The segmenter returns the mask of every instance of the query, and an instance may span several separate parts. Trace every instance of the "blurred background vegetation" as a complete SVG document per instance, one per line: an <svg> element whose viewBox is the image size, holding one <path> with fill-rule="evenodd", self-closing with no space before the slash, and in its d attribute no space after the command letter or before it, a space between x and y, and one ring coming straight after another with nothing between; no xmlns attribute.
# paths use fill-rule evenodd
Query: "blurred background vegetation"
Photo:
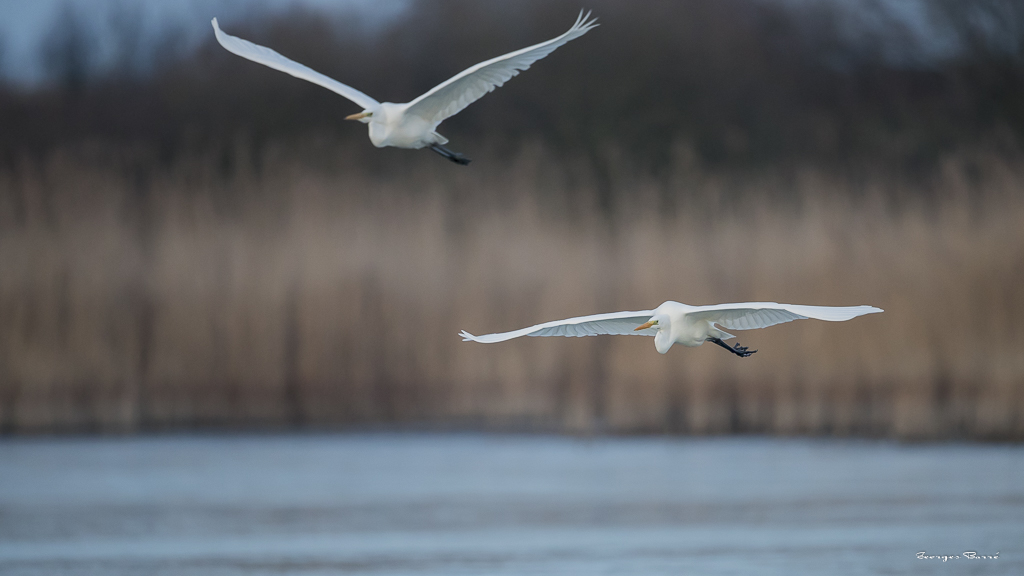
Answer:
<svg viewBox="0 0 1024 576"><path fill-rule="evenodd" d="M1024 172L1024 6L1012 0L920 2L914 18L899 17L898 2L762 0L600 2L587 3L603 25L442 125L440 131L476 162L465 170L427 152L372 148L364 127L341 121L358 108L328 91L232 56L212 39L190 44L181 30L148 37L129 3L109 11L99 31L72 4L64 5L38 50L46 81L32 85L0 83L0 431L7 433L220 428L415 426L587 432L765 433L1019 440L1024 437ZM267 46L385 101L406 102L471 64L557 35L571 23L580 5L561 1L413 0L392 18L376 23L299 8L268 16L258 12L222 23L227 31ZM796 323L740 336L760 353L745 362L706 347L657 355L649 339L529 339L489 347L459 342L458 329L484 334L580 314L653 307L667 298L694 304L752 300L883 307L887 313L844 324Z"/></svg>

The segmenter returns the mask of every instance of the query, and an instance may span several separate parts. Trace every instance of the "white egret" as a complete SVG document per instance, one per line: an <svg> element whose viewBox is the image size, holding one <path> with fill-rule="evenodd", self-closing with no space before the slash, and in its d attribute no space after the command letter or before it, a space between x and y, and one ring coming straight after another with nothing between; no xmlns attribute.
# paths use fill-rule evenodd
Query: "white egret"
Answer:
<svg viewBox="0 0 1024 576"><path fill-rule="evenodd" d="M666 301L654 310L630 311L591 315L544 323L510 332L475 336L463 330L459 335L466 341L493 343L524 336L574 336L579 337L604 334L617 335L639 335L654 336L657 351L663 355L676 343L690 347L699 346L705 342L712 342L741 357L747 357L757 351L739 345L729 346L723 341L735 337L717 327L738 330L762 328L799 319L816 319L830 321L846 321L861 315L883 312L879 308L868 306L836 307L781 304L770 302L756 302L725 304L706 306L692 306L672 301Z"/></svg>
<svg viewBox="0 0 1024 576"><path fill-rule="evenodd" d="M360 91L341 83L287 58L273 50L227 34L220 29L216 17L211 21L218 41L227 50L239 56L322 86L363 107L364 111L345 117L369 125L369 137L374 146L419 149L428 147L452 161L464 165L470 163L469 159L444 147L449 140L435 131L439 124L490 92L566 43L581 36L597 25L596 20L582 12L569 30L556 38L476 64L408 103L399 104L377 101Z"/></svg>

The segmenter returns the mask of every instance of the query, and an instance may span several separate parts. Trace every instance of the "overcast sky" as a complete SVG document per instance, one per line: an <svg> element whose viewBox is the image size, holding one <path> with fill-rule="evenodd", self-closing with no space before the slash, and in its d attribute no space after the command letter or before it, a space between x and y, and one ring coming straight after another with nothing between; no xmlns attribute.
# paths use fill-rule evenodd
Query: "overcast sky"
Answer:
<svg viewBox="0 0 1024 576"><path fill-rule="evenodd" d="M38 55L39 45L64 5L69 4L75 8L77 13L90 20L97 29L101 29L112 10L118 6L139 10L147 34L154 38L163 28L180 27L187 32L194 31L193 40L209 32L209 20L215 16L224 21L257 11L273 12L282 11L294 6L305 6L340 13L355 11L371 20L384 21L400 12L408 4L407 0L75 0L0 0L0 74L21 83L34 83L41 79L42 73Z"/></svg>
<svg viewBox="0 0 1024 576"><path fill-rule="evenodd" d="M39 57L39 46L63 7L70 4L79 15L91 21L93 30L103 30L113 9L118 6L137 11L141 15L145 37L158 38L161 32L170 29L180 29L190 42L197 42L210 33L209 22L215 15L228 24L234 19L257 12L271 13L283 11L296 6L303 6L336 13L340 16L355 11L368 23L384 23L402 12L413 0L0 0L0 76L29 86L44 78ZM915 35L924 40L920 48L933 57L949 53L950 47L948 40L940 37L926 22L924 6L928 0L881 0L882 5L887 6L890 16L905 23ZM826 2L837 3L855 15L876 13L857 9L859 4L874 0L767 0L799 5ZM863 29L868 29L878 24L854 18L850 22ZM97 47L101 60L105 47L102 36ZM849 34L858 35L859 30L846 30Z"/></svg>

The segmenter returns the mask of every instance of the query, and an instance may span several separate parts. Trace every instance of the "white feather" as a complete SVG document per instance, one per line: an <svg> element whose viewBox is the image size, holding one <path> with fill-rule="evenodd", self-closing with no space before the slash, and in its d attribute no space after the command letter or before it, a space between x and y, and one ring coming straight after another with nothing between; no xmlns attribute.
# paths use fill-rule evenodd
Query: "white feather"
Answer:
<svg viewBox="0 0 1024 576"><path fill-rule="evenodd" d="M497 57L475 65L437 86L409 103L406 113L415 115L435 126L447 118L456 114L474 102L528 68L535 62L547 56L559 47L583 35L598 25L595 19L590 19L589 11L584 17L582 10L574 25L567 31L556 38Z"/></svg>
<svg viewBox="0 0 1024 576"><path fill-rule="evenodd" d="M350 100L366 109L378 106L379 102L360 91L339 82L287 58L273 50L225 33L220 29L217 19L213 18L212 22L216 38L222 47L239 56L319 85L328 89Z"/></svg>
<svg viewBox="0 0 1024 576"><path fill-rule="evenodd" d="M866 314L881 312L882 310L869 306L835 307L784 304L771 302L749 302L695 307L688 315L695 318L703 319L728 329L745 330L763 328L800 319L810 318L828 321L844 321Z"/></svg>
<svg viewBox="0 0 1024 576"><path fill-rule="evenodd" d="M640 331L633 331L637 326L643 324L651 317L652 311L633 311L599 314L543 323L530 327L508 332L475 336L465 331L459 333L464 340L485 343L495 343L523 336L572 336L579 337L605 334L610 335L643 335L652 336L657 332L653 328Z"/></svg>

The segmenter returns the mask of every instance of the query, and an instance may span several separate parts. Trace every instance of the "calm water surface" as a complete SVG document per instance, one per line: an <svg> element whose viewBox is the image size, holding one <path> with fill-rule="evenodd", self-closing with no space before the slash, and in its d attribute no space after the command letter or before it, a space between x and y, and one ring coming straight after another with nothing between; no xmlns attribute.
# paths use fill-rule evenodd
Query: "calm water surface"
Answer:
<svg viewBox="0 0 1024 576"><path fill-rule="evenodd" d="M371 434L363 435L204 437L189 436L109 439L11 439L0 441L0 574L427 574L781 574L1024 574L1024 446L908 445L875 442L761 439L570 438L526 436ZM996 560L917 559L920 550L930 555L1000 554Z"/></svg>

